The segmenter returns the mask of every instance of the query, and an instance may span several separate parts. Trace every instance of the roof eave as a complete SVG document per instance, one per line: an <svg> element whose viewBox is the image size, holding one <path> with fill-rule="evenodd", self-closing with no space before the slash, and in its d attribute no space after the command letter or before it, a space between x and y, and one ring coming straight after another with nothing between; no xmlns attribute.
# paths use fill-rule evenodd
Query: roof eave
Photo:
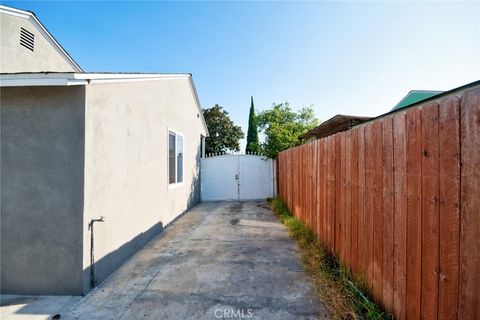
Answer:
<svg viewBox="0 0 480 320"><path fill-rule="evenodd" d="M343 131L347 130L352 126L362 123L371 119L371 117L346 115L338 114L323 122L319 125L300 136L300 138L304 139L313 137L320 138ZM330 128L328 127L335 126L335 128Z"/></svg>
<svg viewBox="0 0 480 320"><path fill-rule="evenodd" d="M190 86L195 99L198 110L206 136L207 138L209 135L209 133L207 125L203 115L203 113L200 102L195 85L193 79L193 77L190 73L189 78Z"/></svg>
<svg viewBox="0 0 480 320"><path fill-rule="evenodd" d="M139 73L135 74L115 73L61 73L40 72L36 73L6 73L0 74L0 87L14 87L37 86L61 86L82 85L93 84L112 83L161 80L182 79L188 78L189 86L197 107L200 120L205 131L205 135L209 137L209 132L203 114L200 102L192 75L183 73L175 74L143 74Z"/></svg>
<svg viewBox="0 0 480 320"><path fill-rule="evenodd" d="M87 84L104 83L127 82L159 80L184 79L191 76L187 74L136 74L110 73L106 74L100 73L76 73L70 72L60 73L39 72L35 73L4 73L0 74L0 86L10 86L14 83L18 86L35 86L58 85L66 85L70 82L77 82Z"/></svg>

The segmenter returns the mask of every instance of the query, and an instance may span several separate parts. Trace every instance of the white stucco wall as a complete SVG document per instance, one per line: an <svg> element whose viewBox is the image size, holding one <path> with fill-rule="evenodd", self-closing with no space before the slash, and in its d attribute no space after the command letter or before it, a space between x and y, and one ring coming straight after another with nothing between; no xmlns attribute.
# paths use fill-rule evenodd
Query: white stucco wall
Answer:
<svg viewBox="0 0 480 320"><path fill-rule="evenodd" d="M76 71L62 55L58 52L29 19L0 12L0 73L30 72L42 72L46 71L65 72L72 72ZM21 27L34 34L34 52L20 45L20 31Z"/></svg>
<svg viewBox="0 0 480 320"><path fill-rule="evenodd" d="M100 281L136 246L138 238L148 234L156 224L160 223L164 226L169 223L188 208L200 201L199 174L199 164L201 135L206 135L195 99L188 77L178 79L90 85L86 86L85 149L84 262L84 271L88 270L90 263L90 233L87 229L87 224L90 219L105 216L105 222L95 224L95 258L98 263L95 270ZM167 170L167 137L168 127L184 134L184 183L169 189Z"/></svg>

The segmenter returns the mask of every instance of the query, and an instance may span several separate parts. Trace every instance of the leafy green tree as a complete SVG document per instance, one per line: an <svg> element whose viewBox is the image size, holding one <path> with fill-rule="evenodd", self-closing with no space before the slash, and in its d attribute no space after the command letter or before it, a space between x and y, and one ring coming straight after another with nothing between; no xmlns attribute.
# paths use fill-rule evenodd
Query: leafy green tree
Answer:
<svg viewBox="0 0 480 320"><path fill-rule="evenodd" d="M265 138L262 147L264 154L275 159L280 151L302 144L302 142L298 137L318 125L319 121L315 116L314 111L312 107L305 107L296 112L290 108L289 102L278 104L273 104L271 109L260 112L257 118L259 127Z"/></svg>
<svg viewBox="0 0 480 320"><path fill-rule="evenodd" d="M246 150L247 154L248 152L259 153L260 151L260 147L259 143L258 134L257 121L254 108L253 95L251 98L251 104L249 114L249 122L247 134L247 139Z"/></svg>
<svg viewBox="0 0 480 320"><path fill-rule="evenodd" d="M223 108L217 104L210 108L203 109L203 115L209 131L210 136L206 138L205 153L217 153L231 151L240 151L240 141L244 136L240 126L235 125L229 116L227 111L223 110Z"/></svg>

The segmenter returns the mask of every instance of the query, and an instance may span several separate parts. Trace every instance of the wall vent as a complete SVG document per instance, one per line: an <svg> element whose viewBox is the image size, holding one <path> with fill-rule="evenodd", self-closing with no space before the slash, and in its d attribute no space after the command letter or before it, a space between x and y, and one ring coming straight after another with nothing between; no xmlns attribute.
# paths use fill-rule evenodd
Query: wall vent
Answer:
<svg viewBox="0 0 480 320"><path fill-rule="evenodd" d="M21 28L20 33L20 45L32 51L34 51L34 34L30 32L23 28Z"/></svg>

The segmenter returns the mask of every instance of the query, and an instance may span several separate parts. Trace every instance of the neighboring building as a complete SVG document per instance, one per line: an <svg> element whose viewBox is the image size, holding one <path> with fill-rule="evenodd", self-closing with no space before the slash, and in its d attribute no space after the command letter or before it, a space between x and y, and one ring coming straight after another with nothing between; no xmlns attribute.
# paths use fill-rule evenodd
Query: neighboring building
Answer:
<svg viewBox="0 0 480 320"><path fill-rule="evenodd" d="M412 90L396 105L393 107L391 111L401 109L407 107L411 105L425 100L440 94L444 92L443 91L421 90Z"/></svg>
<svg viewBox="0 0 480 320"><path fill-rule="evenodd" d="M1 51L0 73L33 72L44 72L48 71L63 72L83 72L80 67L68 54L42 24L32 12L12 8L0 5L0 33Z"/></svg>
<svg viewBox="0 0 480 320"><path fill-rule="evenodd" d="M312 129L300 136L300 139L310 140L315 139L319 139L340 132L348 130L354 126L372 119L374 117L368 117L345 115L339 114L323 122L318 126ZM433 97L443 93L443 91L412 90L390 111L401 109Z"/></svg>
<svg viewBox="0 0 480 320"><path fill-rule="evenodd" d="M309 140L314 139L320 139L327 136L340 132L348 130L355 125L362 123L371 119L371 117L364 117L339 114L321 123L321 124L305 133L299 138Z"/></svg>
<svg viewBox="0 0 480 320"><path fill-rule="evenodd" d="M2 74L0 78L1 132L1 292L13 294L84 294L90 289L92 281L98 282L104 279L124 261L183 212L200 201L200 167L201 141L208 134L191 74L135 74L55 72L18 73ZM92 247L89 226L92 219L99 219L102 215L105 221L94 223L94 243ZM95 259L93 278L90 267L92 252ZM11 56L4 58L2 41L2 63L9 64ZM16 51L24 50L23 46L17 46ZM51 54L53 61L60 57Z"/></svg>

